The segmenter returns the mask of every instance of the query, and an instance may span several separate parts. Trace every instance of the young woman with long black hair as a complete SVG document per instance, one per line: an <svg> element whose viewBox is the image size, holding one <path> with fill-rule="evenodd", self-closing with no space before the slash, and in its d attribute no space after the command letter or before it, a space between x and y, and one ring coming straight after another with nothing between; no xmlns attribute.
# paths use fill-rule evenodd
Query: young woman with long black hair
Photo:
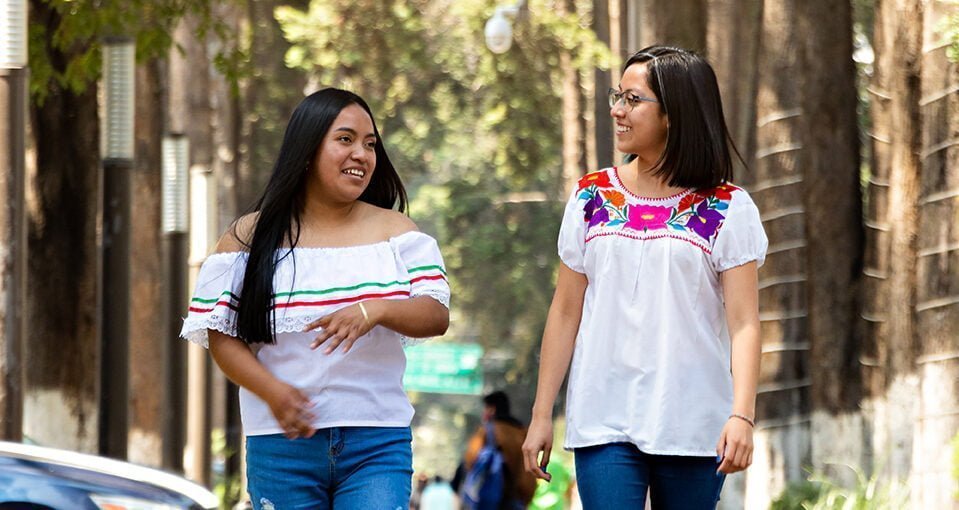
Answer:
<svg viewBox="0 0 959 510"><path fill-rule="evenodd" d="M414 412L401 386L405 361L402 345L406 337L441 336L448 327L449 288L437 242L420 232L405 214L405 190L387 155L367 103L351 92L329 88L306 97L292 113L270 181L251 214L239 218L203 264L182 336L208 347L215 362L240 388L241 417L246 437L248 488L256 510L406 508L410 496L412 471L410 422Z"/></svg>
<svg viewBox="0 0 959 510"><path fill-rule="evenodd" d="M752 461L754 415L760 355L757 268L764 260L767 243L757 208L744 190L732 185L731 145L714 72L702 57L680 48L652 46L628 58L619 87L609 92L618 150L629 155L627 164L586 174L568 201L559 236L559 254L562 262L543 337L537 393L524 450L526 469L542 479L550 479L545 470L553 440L551 410L568 368L565 447L574 451L578 489L585 509L643 508L648 492L654 509L715 509L725 474L745 469Z"/></svg>

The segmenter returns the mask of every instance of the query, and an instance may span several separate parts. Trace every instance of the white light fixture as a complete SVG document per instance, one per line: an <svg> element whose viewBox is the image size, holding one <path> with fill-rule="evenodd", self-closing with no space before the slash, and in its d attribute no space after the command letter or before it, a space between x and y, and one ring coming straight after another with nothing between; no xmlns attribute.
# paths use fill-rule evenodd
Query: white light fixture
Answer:
<svg viewBox="0 0 959 510"><path fill-rule="evenodd" d="M499 54L505 53L511 47L512 39L512 18L514 20L525 0L521 0L514 6L497 7L493 15L487 22L485 26L484 32L487 48L494 53Z"/></svg>
<svg viewBox="0 0 959 510"><path fill-rule="evenodd" d="M0 0L0 68L7 69L20 69L26 67L28 62L27 29L27 0Z"/></svg>
<svg viewBox="0 0 959 510"><path fill-rule="evenodd" d="M134 159L134 114L135 48L133 41L127 38L111 38L103 41L103 95L105 107L104 123L101 144L102 157L106 159Z"/></svg>
<svg viewBox="0 0 959 510"><path fill-rule="evenodd" d="M188 231L188 200L189 164L189 140L183 134L172 134L164 137L162 141L162 163L161 172L162 190L161 205L162 233L182 233Z"/></svg>

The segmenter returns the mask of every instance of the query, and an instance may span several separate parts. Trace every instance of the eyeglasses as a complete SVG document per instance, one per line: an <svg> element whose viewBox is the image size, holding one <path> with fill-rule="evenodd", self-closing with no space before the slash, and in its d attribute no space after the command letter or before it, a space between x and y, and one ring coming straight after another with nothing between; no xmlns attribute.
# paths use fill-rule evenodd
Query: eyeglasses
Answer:
<svg viewBox="0 0 959 510"><path fill-rule="evenodd" d="M624 105L627 111L632 111L640 102L644 102L660 103L657 99L650 98L638 95L629 90L621 92L616 89L610 88L608 92L608 101L611 108L615 107L620 100L624 100Z"/></svg>

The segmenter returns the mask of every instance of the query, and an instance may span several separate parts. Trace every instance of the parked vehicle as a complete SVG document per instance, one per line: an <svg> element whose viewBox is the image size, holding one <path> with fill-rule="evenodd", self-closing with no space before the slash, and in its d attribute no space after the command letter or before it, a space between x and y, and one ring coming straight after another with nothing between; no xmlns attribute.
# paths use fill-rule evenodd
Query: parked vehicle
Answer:
<svg viewBox="0 0 959 510"><path fill-rule="evenodd" d="M209 510L218 508L219 501L216 495L203 487L182 477L170 473L117 460L58 449L0 441L0 510Z"/></svg>

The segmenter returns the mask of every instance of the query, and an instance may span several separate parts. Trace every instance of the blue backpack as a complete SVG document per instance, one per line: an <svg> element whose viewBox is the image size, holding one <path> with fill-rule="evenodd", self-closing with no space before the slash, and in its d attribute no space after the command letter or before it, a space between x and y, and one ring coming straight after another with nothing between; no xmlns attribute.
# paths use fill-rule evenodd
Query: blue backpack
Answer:
<svg viewBox="0 0 959 510"><path fill-rule="evenodd" d="M484 445L481 449L475 462L466 475L463 483L462 496L462 508L470 510L497 510L502 502L504 494L505 482L505 465L503 456L496 443L492 423L486 422L486 440Z"/></svg>

